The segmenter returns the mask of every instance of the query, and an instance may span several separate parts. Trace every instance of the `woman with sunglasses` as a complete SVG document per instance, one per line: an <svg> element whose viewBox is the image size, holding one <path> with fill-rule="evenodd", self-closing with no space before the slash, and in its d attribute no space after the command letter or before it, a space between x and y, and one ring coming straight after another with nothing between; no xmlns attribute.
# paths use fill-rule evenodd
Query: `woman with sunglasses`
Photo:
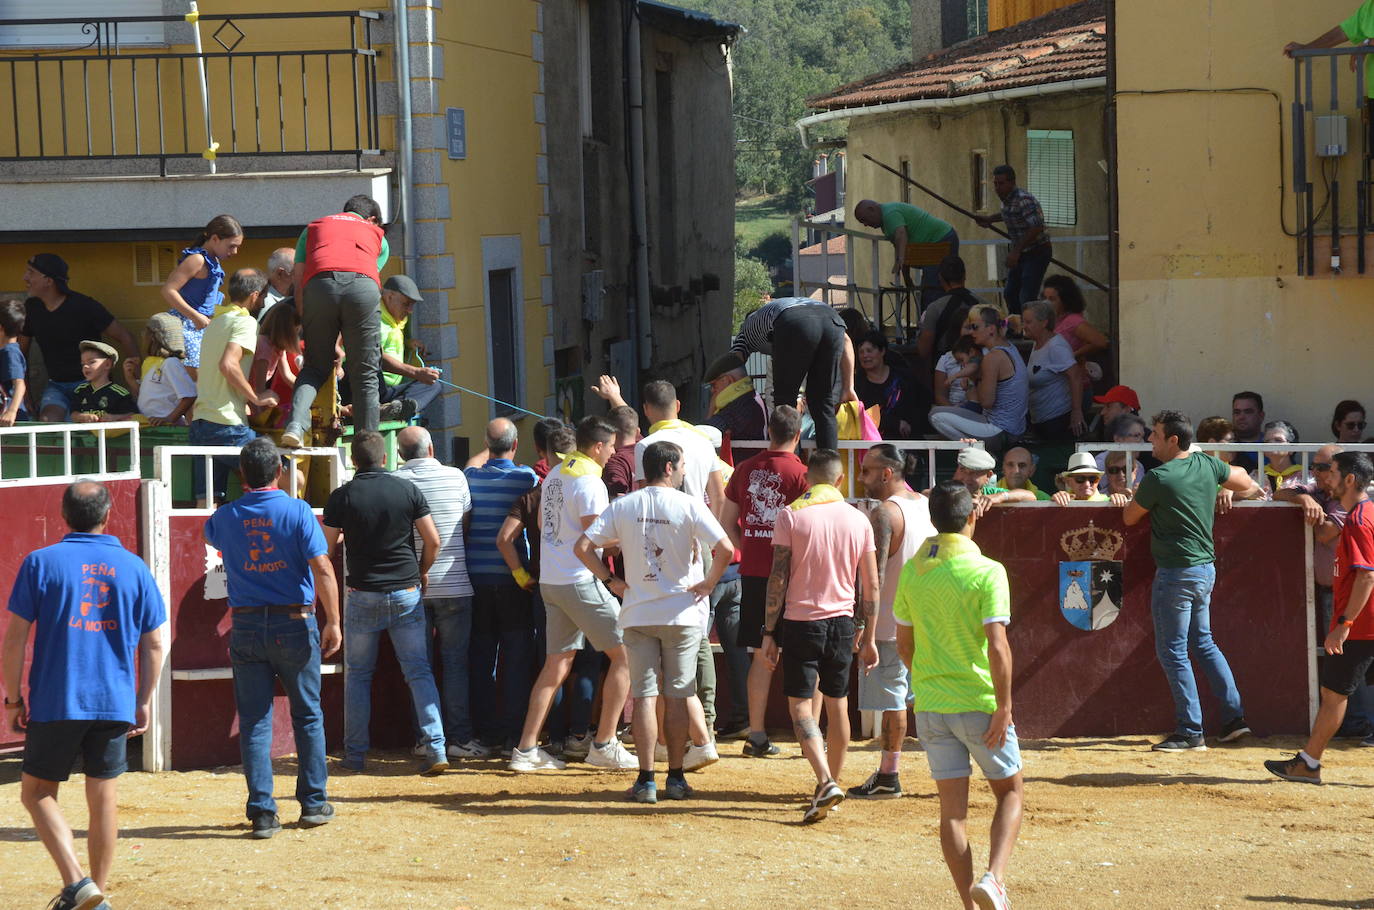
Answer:
<svg viewBox="0 0 1374 910"><path fill-rule="evenodd" d="M1110 495L1099 492L1098 487L1102 475L1091 454L1086 452L1077 452L1071 456L1066 470L1057 475L1063 487L1050 498L1060 506L1066 506L1073 502L1109 502L1120 509L1131 499L1127 495L1116 493Z"/></svg>
<svg viewBox="0 0 1374 910"><path fill-rule="evenodd" d="M980 306L970 311L965 330L984 351L980 372L978 399L983 404L983 414L975 414L960 407L934 407L930 413L931 425L936 432L948 439L974 438L988 440L1003 434L1012 437L1020 436L1026 429L1029 394L1029 373L1019 351L1006 340L1007 323L1000 310L991 306Z"/></svg>
<svg viewBox="0 0 1374 910"><path fill-rule="evenodd" d="M1367 425L1365 409L1361 403L1355 400L1342 400L1336 405L1331 425L1331 430L1336 442L1344 444L1361 442Z"/></svg>

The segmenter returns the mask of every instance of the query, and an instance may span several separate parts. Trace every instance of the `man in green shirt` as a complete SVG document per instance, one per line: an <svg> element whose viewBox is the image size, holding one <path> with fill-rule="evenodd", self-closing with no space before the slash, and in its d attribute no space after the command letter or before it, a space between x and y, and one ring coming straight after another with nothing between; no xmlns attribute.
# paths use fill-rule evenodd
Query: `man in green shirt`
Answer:
<svg viewBox="0 0 1374 910"><path fill-rule="evenodd" d="M1012 656L1006 630L1011 610L1007 574L1002 564L982 555L972 537L978 514L973 497L963 483L952 480L940 483L930 492L930 517L938 535L925 541L901 571L893 607L899 656L910 668L910 686L917 727L940 798L940 836L944 857L965 907L1004 908L1009 906L1003 880L1022 819L1022 763L1012 717ZM965 831L971 759L978 761L998 803L992 820L988 872L974 884L972 856Z"/></svg>
<svg viewBox="0 0 1374 910"><path fill-rule="evenodd" d="M1242 701L1226 659L1213 640L1210 629L1210 598L1215 582L1213 524L1218 486L1234 491L1250 491L1255 483L1243 468L1233 466L1192 447L1194 432L1188 416L1167 409L1152 417L1151 453L1162 463L1148 472L1124 510L1123 521L1129 527L1150 516L1152 555L1157 566L1150 599L1158 654L1176 704L1176 730L1151 748L1156 751L1206 750L1199 697L1188 650L1196 652L1213 693L1222 700L1224 710L1220 742L1232 742L1251 732L1243 717Z"/></svg>
<svg viewBox="0 0 1374 910"><path fill-rule="evenodd" d="M1368 44L1374 37L1374 0L1364 0L1356 10L1344 21L1327 32L1307 43L1289 42L1283 49L1284 55L1291 58L1294 51L1333 48L1348 42L1355 44ZM1364 55L1366 96L1374 99L1374 53ZM1351 57L1352 71L1357 58Z"/></svg>
<svg viewBox="0 0 1374 910"><path fill-rule="evenodd" d="M914 287L910 270L905 264L907 245L911 243L934 243L947 242L951 245L947 255L958 255L959 235L949 223L913 205L901 202L881 203L866 198L857 204L854 211L856 220L868 227L881 230L886 238L893 244L894 254L892 277L894 285L903 280L908 288ZM938 266L922 267L922 289L939 288Z"/></svg>
<svg viewBox="0 0 1374 910"><path fill-rule="evenodd" d="M1035 495L1027 489L1009 490L993 483L997 461L985 449L970 447L960 450L957 457L957 465L953 480L965 486L973 497L978 517L982 517L991 506L1002 503L1035 501ZM927 490L925 495L930 495L932 491Z"/></svg>

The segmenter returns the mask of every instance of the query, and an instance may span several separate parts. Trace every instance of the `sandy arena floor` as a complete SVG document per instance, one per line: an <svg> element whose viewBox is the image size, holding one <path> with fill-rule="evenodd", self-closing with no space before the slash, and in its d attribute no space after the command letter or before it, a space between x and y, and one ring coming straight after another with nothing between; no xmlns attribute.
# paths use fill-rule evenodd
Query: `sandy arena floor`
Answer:
<svg viewBox="0 0 1374 910"><path fill-rule="evenodd" d="M419 778L410 757L382 755L366 774L331 777L331 798L340 815L330 826L310 831L295 828L295 801L282 800L283 831L270 841L252 841L242 820L243 784L237 769L157 775L130 773L120 781L121 839L109 892L115 908L436 908L655 907L802 908L957 907L938 846L936 801L923 756L911 741L902 776L907 798L883 802L850 801L819 826L798 825L811 776L794 746L774 761L744 760L736 743L723 744L723 762L690 777L699 794L692 802L638 806L622 798L631 776L576 769L516 777L496 762L474 763L438 778ZM1328 784L1317 788L1272 779L1259 763L1297 745L1278 738L1180 756L1150 753L1143 738L1028 742L1026 818L1008 882L1014 906L1024 908L1374 907L1374 750L1340 743L1328 755ZM0 908L44 907L60 883L18 800L18 759L0 759ZM979 870L985 861L990 796L977 779L969 824ZM860 783L876 763L875 743L854 745L843 783ZM85 825L80 778L73 778L63 801L75 827ZM294 791L294 764L278 762L277 794Z"/></svg>

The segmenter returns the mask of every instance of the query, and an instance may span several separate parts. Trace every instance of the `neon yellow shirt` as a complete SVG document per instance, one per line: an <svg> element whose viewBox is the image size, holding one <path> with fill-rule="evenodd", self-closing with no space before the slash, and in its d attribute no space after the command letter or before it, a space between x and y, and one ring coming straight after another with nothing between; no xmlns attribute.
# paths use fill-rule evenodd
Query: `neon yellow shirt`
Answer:
<svg viewBox="0 0 1374 910"><path fill-rule="evenodd" d="M1360 44L1367 40L1374 39L1374 0L1365 0L1348 19L1341 23L1341 28L1349 42L1353 44ZM1374 53L1364 57L1366 95L1374 99Z"/></svg>

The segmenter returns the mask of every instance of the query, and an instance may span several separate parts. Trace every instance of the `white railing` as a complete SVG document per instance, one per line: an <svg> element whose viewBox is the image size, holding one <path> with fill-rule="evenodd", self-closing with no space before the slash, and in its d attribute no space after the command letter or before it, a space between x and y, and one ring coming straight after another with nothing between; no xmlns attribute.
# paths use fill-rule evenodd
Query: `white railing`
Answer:
<svg viewBox="0 0 1374 910"><path fill-rule="evenodd" d="M26 439L26 472L19 476L4 476L4 461L0 459L0 483L10 486L23 486L69 482L82 478L97 480L140 479L139 448L139 423L132 421L117 422L86 424L54 423L36 423L0 428L0 450L9 441L16 438ZM73 449L74 437L79 434L88 435L95 441L95 471L79 471L75 469ZM58 441L44 441L39 437L60 437L62 469L59 473L48 474L40 473L41 449L58 447ZM127 434L129 450L128 464L121 468L114 465L109 445L111 437L122 438Z"/></svg>
<svg viewBox="0 0 1374 910"><path fill-rule="evenodd" d="M1265 452L1291 453L1301 465L1303 477L1311 477L1310 462L1312 454L1329 445L1339 445L1342 451L1374 454L1374 444L1366 443L1339 444L1330 442L1320 443L1206 443L1194 441L1191 448L1207 452L1227 452L1254 455L1257 461L1256 475L1262 473ZM1075 451L1096 454L1106 452L1123 451L1127 453L1127 475L1133 477L1135 472L1135 452L1152 452L1152 446L1148 443L1132 443L1078 442ZM1262 479L1256 476L1257 483Z"/></svg>
<svg viewBox="0 0 1374 910"><path fill-rule="evenodd" d="M845 468L845 476L842 480L842 491L850 501L859 499L856 493L858 467L862 461L862 454L875 445L889 443L904 453L913 451L926 453L928 472L928 487L933 487L936 481L935 456L936 451L960 451L967 448L985 448L982 442L969 443L961 441L916 439L918 440L839 440L837 448L842 453L857 453L857 457L849 458ZM771 444L766 440L753 440L741 441L731 440L730 449L765 449ZM817 447L813 438L801 441L800 447L804 450L812 450Z"/></svg>
<svg viewBox="0 0 1374 910"><path fill-rule="evenodd" d="M204 476L204 488L195 492L203 497L206 504L204 508L186 509L171 509L171 514L207 514L215 509L212 493L214 456L230 456L237 458L242 449L232 446L158 446L154 448L154 477L171 489L174 463L192 458L203 458ZM296 464L307 459L325 459L330 473L329 489L333 490L343 481L345 471L342 451L332 447L295 448L278 450L290 460L293 470L287 472L285 489L289 496L298 497Z"/></svg>

